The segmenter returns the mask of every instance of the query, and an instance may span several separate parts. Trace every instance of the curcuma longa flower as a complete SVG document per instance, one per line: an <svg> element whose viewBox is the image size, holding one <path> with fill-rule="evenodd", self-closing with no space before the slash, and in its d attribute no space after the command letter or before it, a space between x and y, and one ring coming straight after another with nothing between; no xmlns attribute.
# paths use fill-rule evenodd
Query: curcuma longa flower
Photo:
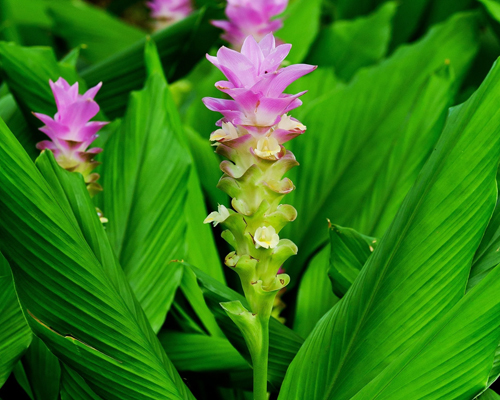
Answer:
<svg viewBox="0 0 500 400"><path fill-rule="evenodd" d="M220 20L212 21L213 25L224 30L223 39L230 43L232 47L239 50L247 36L252 36L258 41L262 40L268 33L273 33L282 28L283 24L282 20L277 18L273 18L284 11L288 4L288 0L228 0L225 12L229 20Z"/></svg>
<svg viewBox="0 0 500 400"><path fill-rule="evenodd" d="M216 83L216 87L233 99L204 98L203 102L211 110L219 112L224 116L217 124L220 128L214 131L210 138L216 147L216 152L226 158L220 166L224 174L217 185L232 198L230 209L220 205L217 212L212 212L204 222L219 224L225 229L221 235L235 250L226 256L225 263L239 274L251 311L246 310L239 302L222 303L225 310L242 331L251 353L254 367L254 383L255 399L267 399L267 349L268 325L276 294L288 284L290 278L281 269L282 264L290 257L297 253L297 247L292 241L279 237L281 229L296 218L296 210L290 205L280 204L285 195L295 189L291 180L282 175L298 164L294 156L283 144L305 132L306 127L287 113L301 105L299 97L306 92L291 95L283 92L291 83L314 70L315 66L301 64L280 68L282 62L289 53L291 45L285 44L276 46L274 35L268 34L259 43L251 36L246 37L240 52L223 47L218 52L216 57L206 56L212 63L223 72L227 79Z"/></svg>
<svg viewBox="0 0 500 400"><path fill-rule="evenodd" d="M156 20L156 29L162 29L176 22L185 18L194 11L193 10L190 0L153 0L146 3L151 10L151 17Z"/></svg>
<svg viewBox="0 0 500 400"><path fill-rule="evenodd" d="M56 102L57 112L53 118L44 114L32 113L46 125L39 129L51 139L37 143L38 150L48 149L52 151L59 165L67 170L78 172L82 174L89 190L92 195L101 190L101 186L96 182L99 177L98 173L91 173L99 163L94 160L95 155L101 152L100 148L88 148L97 137L97 132L108 122L90 121L101 109L93 99L101 87L102 83L90 89L83 96L78 93L79 87L78 82L71 86L62 77L55 82L49 81Z"/></svg>

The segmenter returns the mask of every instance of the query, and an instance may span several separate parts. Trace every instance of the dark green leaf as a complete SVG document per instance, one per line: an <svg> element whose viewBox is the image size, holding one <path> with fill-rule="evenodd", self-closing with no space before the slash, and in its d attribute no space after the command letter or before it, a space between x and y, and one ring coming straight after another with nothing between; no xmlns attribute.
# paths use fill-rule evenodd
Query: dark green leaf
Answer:
<svg viewBox="0 0 500 400"><path fill-rule="evenodd" d="M26 350L31 342L32 336L31 332L22 313L17 296L15 291L10 268L4 257L0 253L0 387L5 383L18 360Z"/></svg>

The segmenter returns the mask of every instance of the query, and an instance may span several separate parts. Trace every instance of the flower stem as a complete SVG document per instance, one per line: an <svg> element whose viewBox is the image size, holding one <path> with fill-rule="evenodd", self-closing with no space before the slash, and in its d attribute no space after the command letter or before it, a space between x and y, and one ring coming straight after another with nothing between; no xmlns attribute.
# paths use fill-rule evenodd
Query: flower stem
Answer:
<svg viewBox="0 0 500 400"><path fill-rule="evenodd" d="M267 386L268 370L269 336L269 316L265 315L261 315L258 319L261 330L260 333L260 346L256 346L255 352L252 355L254 382L254 400L268 400Z"/></svg>

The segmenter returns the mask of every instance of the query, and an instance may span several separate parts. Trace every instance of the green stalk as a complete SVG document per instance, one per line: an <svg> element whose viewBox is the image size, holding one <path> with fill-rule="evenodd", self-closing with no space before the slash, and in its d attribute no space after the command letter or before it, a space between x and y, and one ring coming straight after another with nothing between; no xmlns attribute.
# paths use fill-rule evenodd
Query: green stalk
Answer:
<svg viewBox="0 0 500 400"><path fill-rule="evenodd" d="M258 318L260 329L260 346L256 346L252 355L254 386L254 400L268 400L267 387L268 368L269 346L269 317L264 315Z"/></svg>

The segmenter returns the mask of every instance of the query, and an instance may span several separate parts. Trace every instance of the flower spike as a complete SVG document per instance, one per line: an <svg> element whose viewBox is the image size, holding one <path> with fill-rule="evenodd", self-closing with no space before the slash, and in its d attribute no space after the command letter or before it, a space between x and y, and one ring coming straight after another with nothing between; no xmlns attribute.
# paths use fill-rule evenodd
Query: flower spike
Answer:
<svg viewBox="0 0 500 400"><path fill-rule="evenodd" d="M231 318L242 331L250 351L254 368L254 400L267 399L267 341L269 321L277 294L287 285L290 279L283 271L282 266L287 259L297 253L297 246L288 239L280 239L279 233L284 226L296 218L297 212L291 205L279 204L286 194L296 189L290 179L282 177L287 171L298 164L293 155L283 144L306 132L306 127L288 113L302 104L299 98L304 92L289 94L283 93L291 83L314 70L315 66L300 64L279 68L292 46L284 44L278 46L273 35L268 33L259 43L251 35L245 39L240 52L223 47L217 53L216 57L206 56L228 79L215 83L216 87L233 99L204 98L203 102L211 110L220 112L223 117L217 124L220 128L214 131L210 137L218 153L228 159L221 162L220 167L224 174L217 185L232 198L231 208L220 206L205 219L205 223L221 224L224 230L221 236L235 249L225 257L225 264L238 273L251 310L245 310L241 304L229 303L221 304Z"/></svg>
<svg viewBox="0 0 500 400"><path fill-rule="evenodd" d="M99 111L99 106L93 99L101 87L102 83L90 89L82 95L78 94L78 82L70 86L62 77L55 82L49 81L56 102L57 112L53 118L41 113L32 113L45 124L39 129L51 139L37 143L38 150L51 150L60 166L70 171L76 171L83 175L91 195L102 189L97 182L99 175L91 172L99 164L94 160L94 156L103 150L99 148L88 148L97 137L97 132L108 122L90 121Z"/></svg>

